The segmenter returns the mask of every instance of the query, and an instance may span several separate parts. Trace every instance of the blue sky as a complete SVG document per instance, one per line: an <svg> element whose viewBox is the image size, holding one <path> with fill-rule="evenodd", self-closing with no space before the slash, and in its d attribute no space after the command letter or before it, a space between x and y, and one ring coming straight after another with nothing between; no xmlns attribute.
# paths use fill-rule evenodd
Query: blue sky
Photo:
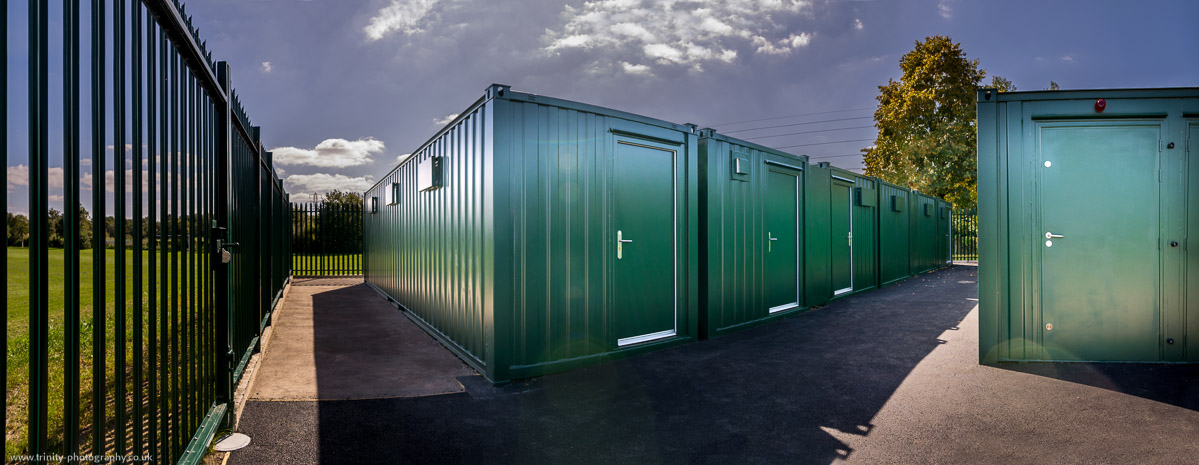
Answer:
<svg viewBox="0 0 1199 465"><path fill-rule="evenodd" d="M442 121L474 102L490 82L509 84L518 90L576 100L677 122L691 122L850 169L862 167L857 152L875 136L870 117L878 86L899 77L898 58L926 35L948 35L986 70L1012 80L1020 90L1041 90L1053 79L1065 89L1199 86L1199 27L1199 2L1188 0L1136 2L1096 1L977 1L955 0L837 1L741 0L701 2L634 0L496 2L485 0L193 0L186 5L215 59L231 62L233 82L253 122L263 127L262 136L295 199L331 188L363 190L434 133ZM20 178L26 162L24 2L9 2L8 71L8 160L10 211L25 212L28 201ZM785 128L748 130L759 126L837 120ZM53 73L57 58L52 56L52 106L61 81ZM727 123L800 114L809 116L738 124ZM51 206L61 207L61 189L51 188ZM52 156L51 166L61 166L61 154ZM59 13L52 1L51 19Z"/></svg>

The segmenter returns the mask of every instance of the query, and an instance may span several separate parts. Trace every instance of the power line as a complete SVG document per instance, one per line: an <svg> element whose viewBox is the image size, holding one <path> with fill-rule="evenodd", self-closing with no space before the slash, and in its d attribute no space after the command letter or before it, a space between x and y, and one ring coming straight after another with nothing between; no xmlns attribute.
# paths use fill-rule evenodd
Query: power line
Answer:
<svg viewBox="0 0 1199 465"><path fill-rule="evenodd" d="M809 116L826 114L850 112L855 111L873 110L875 108L868 107L866 108L862 108L830 111L810 113L792 115L750 120L727 123L716 124L710 126L726 126L746 123L784 119L803 116Z"/></svg>
<svg viewBox="0 0 1199 465"><path fill-rule="evenodd" d="M837 158L841 158L853 156L865 156L861 153L856 153L854 154L833 155L831 156L810 156L811 159L815 160L828 159Z"/></svg>
<svg viewBox="0 0 1199 465"><path fill-rule="evenodd" d="M818 121L795 123L780 125L763 127L742 129L731 131L720 131L724 134L729 134L739 132L787 127L833 122L843 121L847 121L865 119L872 119L874 116L866 116L860 117L835 119Z"/></svg>
<svg viewBox="0 0 1199 465"><path fill-rule="evenodd" d="M761 139L794 135L808 134L837 131L870 128L875 128L871 125L869 126L864 126L843 128L827 129L808 131L773 135L763 136L756 136L747 138L753 140Z"/></svg>
<svg viewBox="0 0 1199 465"><path fill-rule="evenodd" d="M819 143L801 144L778 147L774 147L772 148L779 149L808 146L825 145L854 142L872 141L876 139L873 138L866 139L860 139L852 140L836 141Z"/></svg>

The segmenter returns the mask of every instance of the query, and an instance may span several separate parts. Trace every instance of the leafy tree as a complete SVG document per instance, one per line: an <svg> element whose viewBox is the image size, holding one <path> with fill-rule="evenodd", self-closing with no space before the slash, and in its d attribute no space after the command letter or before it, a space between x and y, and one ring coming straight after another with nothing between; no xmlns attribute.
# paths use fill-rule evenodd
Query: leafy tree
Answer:
<svg viewBox="0 0 1199 465"><path fill-rule="evenodd" d="M1058 83L1054 81L1050 81L1050 85L1049 86L1046 90L1056 91L1061 89Z"/></svg>
<svg viewBox="0 0 1199 465"><path fill-rule="evenodd" d="M29 235L29 219L24 215L14 215L11 213L7 213L7 223L8 229L7 246L26 246Z"/></svg>
<svg viewBox="0 0 1199 465"><path fill-rule="evenodd" d="M47 239L47 243L49 247L63 248L64 244L63 235L63 217L61 212L52 207L47 213L48 230Z"/></svg>
<svg viewBox="0 0 1199 465"><path fill-rule="evenodd" d="M355 192L345 192L338 190L327 192L321 202L320 217L317 226L320 230L320 236L325 242L323 250L328 252L347 253L354 253L361 252L362 232L363 195Z"/></svg>
<svg viewBox="0 0 1199 465"><path fill-rule="evenodd" d="M88 249L92 248L92 237L93 233L90 215L86 209L81 205L79 205L79 224L78 228L79 238L79 249Z"/></svg>
<svg viewBox="0 0 1199 465"><path fill-rule="evenodd" d="M990 84L986 87L997 89L1000 93L1005 92L1016 91L1017 87L1009 80L997 75L992 76Z"/></svg>
<svg viewBox="0 0 1199 465"><path fill-rule="evenodd" d="M976 130L974 126L976 111L976 92L987 73L980 68L978 59L969 60L959 44L944 36L933 36L915 44L915 48L899 59L903 75L900 81L891 80L884 86L880 86L879 105L875 113L876 125L879 131L876 146L868 150L864 157L865 173L948 200L958 208L972 208L976 203ZM1009 80L996 76L990 84L1004 91L1016 89Z"/></svg>

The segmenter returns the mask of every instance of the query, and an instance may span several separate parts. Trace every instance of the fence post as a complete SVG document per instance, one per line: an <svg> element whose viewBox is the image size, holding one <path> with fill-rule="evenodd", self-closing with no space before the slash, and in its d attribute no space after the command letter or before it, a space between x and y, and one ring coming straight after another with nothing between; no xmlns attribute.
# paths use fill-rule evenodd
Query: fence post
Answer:
<svg viewBox="0 0 1199 465"><path fill-rule="evenodd" d="M215 306L216 336L213 351L217 356L213 376L217 383L216 402L229 404L221 428L230 428L234 423L235 410L232 405L233 398L233 372L235 365L232 337L231 297L229 281L229 264L223 260L225 242L229 240L231 210L233 209L232 200L232 100L230 93L230 70L227 62L217 62L218 81L226 98L216 104L216 169L215 204L216 220L212 231L214 248L213 254Z"/></svg>
<svg viewBox="0 0 1199 465"><path fill-rule="evenodd" d="M49 225L46 215L48 192L48 15L46 1L30 0L28 11L29 57L28 82L29 104L29 216L30 228L29 267L30 273L29 324L29 381L27 442L29 454L39 454L47 451L48 359L48 237Z"/></svg>

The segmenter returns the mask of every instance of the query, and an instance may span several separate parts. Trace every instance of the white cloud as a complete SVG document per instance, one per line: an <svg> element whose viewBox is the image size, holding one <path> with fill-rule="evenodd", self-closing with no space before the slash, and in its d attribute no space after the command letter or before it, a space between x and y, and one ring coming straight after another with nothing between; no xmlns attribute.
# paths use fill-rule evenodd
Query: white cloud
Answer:
<svg viewBox="0 0 1199 465"><path fill-rule="evenodd" d="M865 27L864 26L860 19L855 18L854 23L854 28L857 30L861 30Z"/></svg>
<svg viewBox="0 0 1199 465"><path fill-rule="evenodd" d="M440 0L392 0L390 5L382 9L371 18L369 24L363 29L369 41L376 41L395 31L400 31L408 35L414 34L422 31L421 26Z"/></svg>
<svg viewBox="0 0 1199 465"><path fill-rule="evenodd" d="M456 119L459 115L459 113L454 113L445 116L445 117L438 119L434 119L434 124L438 126L443 126L448 124Z"/></svg>
<svg viewBox="0 0 1199 465"><path fill-rule="evenodd" d="M1071 55L1066 55L1061 58L1062 61L1068 63L1073 63L1075 62L1075 58Z"/></svg>
<svg viewBox="0 0 1199 465"><path fill-rule="evenodd" d="M574 50L585 52L595 57L589 71L596 72L614 68L630 74L650 75L654 67L678 67L701 71L703 63L732 63L738 56L738 48L764 54L786 54L795 49L809 45L814 35L808 32L795 31L791 25L797 17L811 14L811 2L806 0L740 0L705 3L702 8L681 5L675 0L594 0L584 2L580 7L566 6L562 14L565 23L559 28L547 30L542 37L543 51L552 55Z"/></svg>
<svg viewBox="0 0 1199 465"><path fill-rule="evenodd" d="M629 74L638 75L652 75L651 71L649 66L642 64L633 64L626 62L622 61L620 63L624 71Z"/></svg>
<svg viewBox="0 0 1199 465"><path fill-rule="evenodd" d="M6 171L7 177L7 189L12 190L22 187L29 186L29 171L28 166L21 164L13 166L8 166ZM64 167L49 167L47 170L47 189L62 189L64 186ZM91 173L83 173L80 180L81 188L90 190L92 177Z"/></svg>
<svg viewBox="0 0 1199 465"><path fill-rule="evenodd" d="M28 173L28 166L21 164L13 166L8 166L6 171L7 187L8 190L14 190L21 186L28 186L29 182Z"/></svg>
<svg viewBox="0 0 1199 465"><path fill-rule="evenodd" d="M401 163L411 156L411 153L406 153L404 154L398 155L396 159L396 164Z"/></svg>
<svg viewBox="0 0 1199 465"><path fill-rule="evenodd" d="M356 192L364 192L373 185L373 177L369 175L358 177L351 177L339 174L316 173L308 175L292 175L285 178L284 183L288 191L292 193L293 199L313 194L323 194L332 190L336 190Z"/></svg>
<svg viewBox="0 0 1199 465"><path fill-rule="evenodd" d="M273 67L270 61L265 61L261 63L261 68L264 73L270 73L273 71Z"/></svg>
<svg viewBox="0 0 1199 465"><path fill-rule="evenodd" d="M340 168L365 165L372 162L371 155L384 150L384 142L370 137L353 141L337 138L324 140L312 149L304 149L293 147L281 147L272 149L274 163L281 165L304 165L320 167L335 167Z"/></svg>
<svg viewBox="0 0 1199 465"><path fill-rule="evenodd" d="M783 55L791 53L795 49L805 47L810 44L812 35L806 32L799 34L793 34L786 38L772 42L761 36L755 36L752 43L757 47L756 52L769 55Z"/></svg>
<svg viewBox="0 0 1199 465"><path fill-rule="evenodd" d="M943 18L948 20L953 18L953 11L950 0L943 0L937 4L938 14Z"/></svg>

